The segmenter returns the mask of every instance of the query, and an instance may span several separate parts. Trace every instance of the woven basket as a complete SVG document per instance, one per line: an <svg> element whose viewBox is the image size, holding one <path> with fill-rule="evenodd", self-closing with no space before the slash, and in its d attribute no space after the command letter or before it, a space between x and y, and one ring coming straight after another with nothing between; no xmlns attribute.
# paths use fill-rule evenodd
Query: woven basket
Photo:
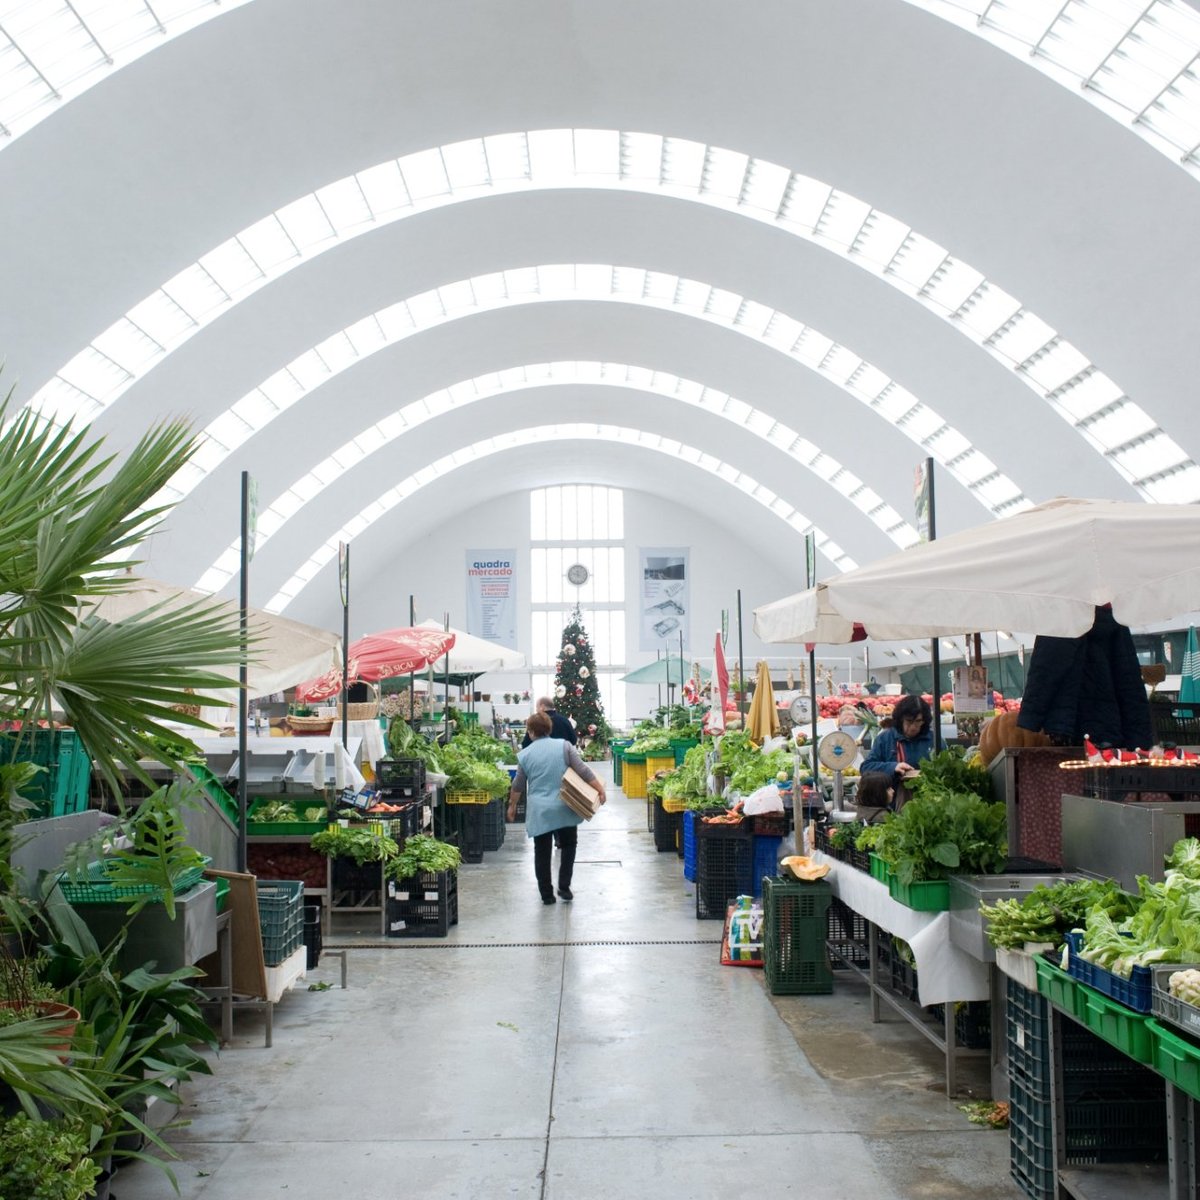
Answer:
<svg viewBox="0 0 1200 1200"><path fill-rule="evenodd" d="M348 721L363 721L377 718L380 710L380 701L378 697L371 701L363 702L352 702L347 705ZM337 719L340 720L342 716L342 707L339 703L337 710Z"/></svg>
<svg viewBox="0 0 1200 1200"><path fill-rule="evenodd" d="M335 718L331 717L309 716L298 716L289 714L286 719L288 725L297 733L309 735L327 734L331 731Z"/></svg>

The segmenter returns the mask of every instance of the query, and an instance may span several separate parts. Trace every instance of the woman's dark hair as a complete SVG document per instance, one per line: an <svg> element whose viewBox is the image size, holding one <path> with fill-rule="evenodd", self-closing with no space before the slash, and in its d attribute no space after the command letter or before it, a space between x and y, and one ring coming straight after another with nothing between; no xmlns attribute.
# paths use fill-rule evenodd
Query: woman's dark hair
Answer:
<svg viewBox="0 0 1200 1200"><path fill-rule="evenodd" d="M929 731L932 723L932 714L930 706L920 695L909 694L902 697L896 704L892 712L893 726L902 737L904 735L903 722L908 719L919 718L922 724L918 736L922 736Z"/></svg>
<svg viewBox="0 0 1200 1200"><path fill-rule="evenodd" d="M526 719L526 729L531 739L535 739L547 736L551 733L553 726L551 719L548 715L542 712L536 712Z"/></svg>
<svg viewBox="0 0 1200 1200"><path fill-rule="evenodd" d="M881 773L873 772L861 776L854 798L855 807L874 808L886 808L890 802L889 791L892 786L891 777Z"/></svg>

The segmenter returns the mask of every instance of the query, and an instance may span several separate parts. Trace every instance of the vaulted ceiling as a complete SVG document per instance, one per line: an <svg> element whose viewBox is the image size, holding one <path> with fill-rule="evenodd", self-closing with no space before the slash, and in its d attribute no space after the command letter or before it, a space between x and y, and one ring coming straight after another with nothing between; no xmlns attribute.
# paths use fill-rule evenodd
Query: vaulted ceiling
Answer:
<svg viewBox="0 0 1200 1200"><path fill-rule="evenodd" d="M1200 292L1200 10L1183 0L763 0L750 6L707 0L253 0L217 5L196 0L0 0L0 343L5 383L57 420L88 420L119 449L157 416L186 414L205 434L195 468L174 482L171 536L154 542L151 571L179 583L229 588L240 471L256 476L262 512L252 600L330 624L307 583L328 566L338 539L364 536L385 556L448 515L535 482L599 480L690 499L766 551L816 528L825 575L912 543L912 468L928 455L937 460L939 530L964 529L1059 494L1200 501L1195 298Z"/></svg>

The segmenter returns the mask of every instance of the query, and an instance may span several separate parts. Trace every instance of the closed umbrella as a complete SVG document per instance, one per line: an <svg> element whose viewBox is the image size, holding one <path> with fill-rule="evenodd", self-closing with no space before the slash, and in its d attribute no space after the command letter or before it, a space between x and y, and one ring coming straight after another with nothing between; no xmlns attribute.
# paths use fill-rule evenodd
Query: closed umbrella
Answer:
<svg viewBox="0 0 1200 1200"><path fill-rule="evenodd" d="M1181 668L1181 678L1179 694L1179 702L1200 703L1200 649L1197 642L1196 626L1191 626L1188 632L1187 645Z"/></svg>
<svg viewBox="0 0 1200 1200"><path fill-rule="evenodd" d="M765 659L758 662L755 692L747 718L747 731L751 739L760 744L769 737L776 735L779 731L779 721L769 669Z"/></svg>
<svg viewBox="0 0 1200 1200"><path fill-rule="evenodd" d="M721 634L718 630L715 638L714 655L714 675L712 688L710 709L705 719L705 731L711 734L720 734L725 732L725 711L728 700L729 677Z"/></svg>
<svg viewBox="0 0 1200 1200"><path fill-rule="evenodd" d="M455 643L454 634L435 629L416 627L402 627L367 635L351 644L348 651L348 677L350 682L361 681L372 682L420 671L444 655ZM303 702L317 701L334 696L342 690L341 668L334 668L323 675L300 685L297 689L297 698Z"/></svg>

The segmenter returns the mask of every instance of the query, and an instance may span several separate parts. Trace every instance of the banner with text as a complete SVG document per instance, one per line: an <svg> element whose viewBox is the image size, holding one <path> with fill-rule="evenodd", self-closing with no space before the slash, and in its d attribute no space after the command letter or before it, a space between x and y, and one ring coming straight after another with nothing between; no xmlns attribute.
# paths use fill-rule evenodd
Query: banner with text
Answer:
<svg viewBox="0 0 1200 1200"><path fill-rule="evenodd" d="M641 608L639 649L644 650L679 650L681 636L685 651L690 650L688 556L688 548L640 549L639 554L639 580Z"/></svg>
<svg viewBox="0 0 1200 1200"><path fill-rule="evenodd" d="M467 576L467 633L510 647L517 646L517 602L515 572L515 549L468 550L466 558Z"/></svg>

